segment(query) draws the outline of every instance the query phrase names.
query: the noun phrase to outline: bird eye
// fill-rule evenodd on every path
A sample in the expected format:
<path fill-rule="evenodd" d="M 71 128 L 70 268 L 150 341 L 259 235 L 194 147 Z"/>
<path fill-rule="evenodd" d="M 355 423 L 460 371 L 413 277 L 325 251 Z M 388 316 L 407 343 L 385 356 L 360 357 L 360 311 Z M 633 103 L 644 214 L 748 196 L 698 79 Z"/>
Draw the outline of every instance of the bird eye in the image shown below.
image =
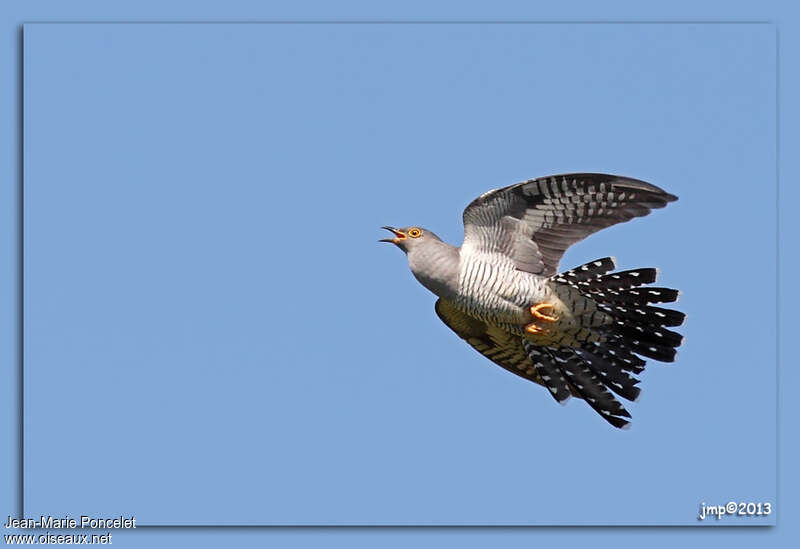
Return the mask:
<path fill-rule="evenodd" d="M 417 238 L 421 236 L 422 232 L 420 229 L 416 228 L 412 228 L 408 230 L 408 236 L 412 238 Z"/>

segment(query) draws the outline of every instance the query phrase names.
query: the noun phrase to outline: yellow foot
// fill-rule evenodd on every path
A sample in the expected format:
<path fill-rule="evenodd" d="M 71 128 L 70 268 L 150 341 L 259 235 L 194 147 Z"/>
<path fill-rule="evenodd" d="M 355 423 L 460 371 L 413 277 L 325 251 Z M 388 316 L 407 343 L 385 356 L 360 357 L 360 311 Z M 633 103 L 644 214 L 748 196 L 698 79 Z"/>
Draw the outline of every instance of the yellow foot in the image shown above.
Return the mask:
<path fill-rule="evenodd" d="M 554 314 L 554 306 L 549 303 L 540 303 L 530 308 L 531 313 L 538 321 L 549 322 L 555 322 L 559 319 Z M 531 323 L 525 326 L 525 332 L 532 334 L 545 334 L 550 332 L 546 329 L 539 326 L 535 323 Z M 542 310 L 546 310 L 549 314 L 545 314 Z"/>
<path fill-rule="evenodd" d="M 554 322 L 558 320 L 558 317 L 554 315 L 554 306 L 549 303 L 540 303 L 530 308 L 531 314 L 536 318 L 540 320 L 550 322 Z M 541 312 L 544 309 L 549 309 L 549 315 Z"/>
<path fill-rule="evenodd" d="M 547 333 L 547 330 L 541 328 L 534 324 L 529 324 L 525 326 L 525 330 L 527 333 L 534 334 L 540 334 Z"/>

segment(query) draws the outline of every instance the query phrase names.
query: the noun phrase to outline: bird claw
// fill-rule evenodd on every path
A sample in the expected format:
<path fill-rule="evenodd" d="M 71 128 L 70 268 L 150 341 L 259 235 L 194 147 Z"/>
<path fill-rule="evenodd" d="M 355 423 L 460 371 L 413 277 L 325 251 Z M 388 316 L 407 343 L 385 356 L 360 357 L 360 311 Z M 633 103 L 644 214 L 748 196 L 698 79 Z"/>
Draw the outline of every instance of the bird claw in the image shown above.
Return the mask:
<path fill-rule="evenodd" d="M 554 322 L 558 320 L 558 317 L 552 314 L 555 309 L 554 305 L 544 302 L 546 303 L 540 303 L 530 308 L 531 314 L 536 318 L 540 320 L 550 322 Z M 540 312 L 543 309 L 550 309 L 550 315 Z"/>
<path fill-rule="evenodd" d="M 534 334 L 542 334 L 547 333 L 547 330 L 541 328 L 535 324 L 532 323 L 525 326 L 525 330 L 527 333 Z"/>
<path fill-rule="evenodd" d="M 549 303 L 540 303 L 530 308 L 530 311 L 533 316 L 540 321 L 547 322 L 556 322 L 559 318 L 553 314 L 555 307 Z M 525 331 L 530 334 L 545 334 L 550 331 L 539 326 L 535 323 L 531 323 L 525 326 Z M 547 310 L 548 308 L 550 314 L 546 314 L 541 310 Z"/>

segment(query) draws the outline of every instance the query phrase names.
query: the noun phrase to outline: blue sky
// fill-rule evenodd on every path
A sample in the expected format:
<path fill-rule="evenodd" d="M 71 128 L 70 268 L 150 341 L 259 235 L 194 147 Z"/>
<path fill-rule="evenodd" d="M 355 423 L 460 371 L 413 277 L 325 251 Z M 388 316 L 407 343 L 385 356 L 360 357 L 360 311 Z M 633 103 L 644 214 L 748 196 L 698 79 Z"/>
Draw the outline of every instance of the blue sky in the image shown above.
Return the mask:
<path fill-rule="evenodd" d="M 25 322 L 26 506 L 32 512 L 78 513 L 86 508 L 134 513 L 144 524 L 694 524 L 698 505 L 775 499 L 775 221 L 775 31 L 766 25 L 284 25 L 29 25 L 25 30 Z M 610 172 L 646 179 L 681 197 L 679 202 L 649 217 L 605 231 L 568 251 L 563 267 L 614 254 L 622 267 L 659 266 L 663 284 L 682 289 L 687 341 L 675 366 L 653 365 L 646 372 L 631 432 L 616 432 L 577 400 L 562 409 L 540 388 L 502 371 L 462 343 L 434 316 L 432 297 L 413 281 L 401 253 L 375 242 L 382 224 L 427 226 L 452 243 L 461 241 L 461 208 L 483 191 L 531 177 L 570 171 Z M 68 445 L 75 432 L 51 430 L 54 410 L 86 438 L 54 464 L 48 448 Z M 757 266 L 758 300 L 740 300 L 741 276 Z M 109 482 L 107 475 L 122 466 L 132 473 Z M 737 318 L 746 337 L 730 336 Z M 744 475 L 740 459 L 753 465 Z"/>

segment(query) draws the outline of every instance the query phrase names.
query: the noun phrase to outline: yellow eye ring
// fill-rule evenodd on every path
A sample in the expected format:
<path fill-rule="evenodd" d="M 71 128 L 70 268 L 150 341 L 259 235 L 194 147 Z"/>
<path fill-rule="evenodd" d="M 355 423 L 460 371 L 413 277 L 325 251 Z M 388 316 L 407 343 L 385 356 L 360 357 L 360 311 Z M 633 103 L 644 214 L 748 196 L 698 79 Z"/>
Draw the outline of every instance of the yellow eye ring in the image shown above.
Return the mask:
<path fill-rule="evenodd" d="M 409 229 L 407 233 L 409 237 L 413 238 L 417 238 L 421 236 L 422 235 L 422 231 L 418 228 L 414 227 L 414 228 Z"/>

